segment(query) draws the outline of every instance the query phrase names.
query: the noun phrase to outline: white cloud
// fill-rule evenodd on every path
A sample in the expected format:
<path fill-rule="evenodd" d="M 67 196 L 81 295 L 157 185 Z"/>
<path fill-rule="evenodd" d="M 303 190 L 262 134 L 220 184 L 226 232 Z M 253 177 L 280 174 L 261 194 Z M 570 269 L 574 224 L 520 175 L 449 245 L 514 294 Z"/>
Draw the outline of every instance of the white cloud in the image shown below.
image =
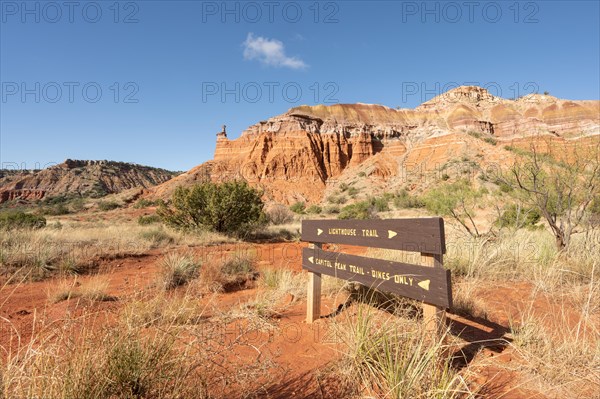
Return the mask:
<path fill-rule="evenodd" d="M 262 37 L 255 37 L 253 33 L 249 33 L 245 42 L 243 43 L 244 49 L 243 55 L 245 60 L 257 60 L 265 65 L 279 67 L 287 67 L 293 69 L 305 69 L 308 65 L 303 61 L 296 57 L 288 57 L 285 53 L 284 45 L 281 41 L 274 39 L 270 39 Z"/>

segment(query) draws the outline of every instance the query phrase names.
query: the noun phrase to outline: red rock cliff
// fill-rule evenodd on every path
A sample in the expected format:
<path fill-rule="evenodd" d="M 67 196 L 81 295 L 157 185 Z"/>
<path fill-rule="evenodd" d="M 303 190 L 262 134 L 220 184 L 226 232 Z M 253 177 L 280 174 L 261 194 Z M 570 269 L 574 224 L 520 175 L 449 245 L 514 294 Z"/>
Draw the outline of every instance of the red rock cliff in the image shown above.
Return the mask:
<path fill-rule="evenodd" d="M 283 114 L 250 126 L 237 139 L 229 140 L 224 133 L 218 135 L 214 159 L 153 189 L 154 195 L 167 198 L 176 186 L 206 179 L 244 178 L 254 185 L 263 188 L 268 199 L 289 204 L 300 200 L 315 202 L 322 200 L 327 185 L 343 174 L 368 166 L 370 175 L 386 179 L 397 175 L 402 163 L 408 159 L 434 163 L 442 152 L 445 160 L 460 147 L 468 146 L 467 140 L 457 147 L 455 135 L 475 132 L 508 141 L 541 135 L 562 140 L 600 134 L 600 101 L 568 101 L 545 95 L 530 95 L 514 101 L 495 97 L 484 89 L 470 86 L 454 89 L 425 103 L 414 109 L 394 109 L 379 105 L 363 104 L 346 104 L 295 107 Z M 438 137 L 450 135 L 449 140 L 440 141 Z"/>

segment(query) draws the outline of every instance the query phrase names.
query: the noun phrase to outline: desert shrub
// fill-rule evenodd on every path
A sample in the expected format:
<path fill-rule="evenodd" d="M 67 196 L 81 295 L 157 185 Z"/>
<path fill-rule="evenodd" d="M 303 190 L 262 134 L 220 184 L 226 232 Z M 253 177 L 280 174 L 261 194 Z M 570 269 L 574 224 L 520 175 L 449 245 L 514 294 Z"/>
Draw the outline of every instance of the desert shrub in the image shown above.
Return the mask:
<path fill-rule="evenodd" d="M 63 226 L 61 222 L 60 221 L 56 221 L 50 225 L 48 225 L 48 227 L 54 229 L 58 230 L 62 229 Z"/>
<path fill-rule="evenodd" d="M 55 286 L 55 290 L 48 292 L 49 300 L 54 303 L 75 298 L 83 299 L 92 302 L 96 302 L 115 301 L 117 298 L 108 294 L 107 291 L 109 282 L 100 276 L 96 276 L 81 284 L 77 283 L 77 280 L 70 281 L 66 280 L 60 282 Z"/>
<path fill-rule="evenodd" d="M 600 198 L 595 198 L 590 205 L 589 209 L 590 215 L 588 222 L 591 226 L 600 226 Z"/>
<path fill-rule="evenodd" d="M 233 255 L 232 257 L 224 261 L 221 267 L 221 271 L 224 275 L 229 276 L 243 275 L 253 273 L 256 271 L 253 257 L 247 254 L 242 254 L 238 253 Z"/>
<path fill-rule="evenodd" d="M 170 244 L 175 241 L 173 237 L 166 231 L 161 228 L 153 228 L 153 229 L 145 231 L 139 233 L 140 238 L 150 242 L 154 246 L 160 246 L 164 244 Z"/>
<path fill-rule="evenodd" d="M 294 217 L 293 213 L 285 206 L 277 204 L 271 207 L 266 211 L 267 219 L 274 225 L 279 225 L 291 222 Z"/>
<path fill-rule="evenodd" d="M 324 213 L 329 214 L 339 214 L 340 212 L 340 207 L 336 205 L 331 205 L 324 208 Z"/>
<path fill-rule="evenodd" d="M 285 296 L 291 296 L 291 302 L 305 297 L 306 293 L 307 275 L 304 273 L 298 273 L 290 270 L 278 268 L 269 268 L 261 270 L 258 285 L 270 291 L 266 297 L 275 303 L 280 304 Z"/>
<path fill-rule="evenodd" d="M 146 225 L 160 222 L 161 218 L 157 215 L 153 214 L 155 215 L 146 215 L 148 216 L 143 215 L 139 216 L 138 220 L 138 224 L 142 225 Z"/>
<path fill-rule="evenodd" d="M 339 188 L 340 192 L 344 192 L 344 191 L 348 190 L 349 187 L 348 184 L 345 183 L 341 183 L 339 186 Z"/>
<path fill-rule="evenodd" d="M 370 199 L 370 204 L 374 207 L 377 212 L 383 212 L 388 211 L 390 210 L 389 205 L 389 201 L 385 197 L 381 197 L 377 198 L 374 197 Z"/>
<path fill-rule="evenodd" d="M 358 173 L 358 176 L 361 177 L 366 177 L 366 173 L 363 171 L 362 171 Z"/>
<path fill-rule="evenodd" d="M 359 191 L 356 187 L 350 187 L 347 192 L 350 197 L 354 198 L 358 195 Z"/>
<path fill-rule="evenodd" d="M 70 213 L 70 209 L 67 205 L 77 200 L 81 200 L 81 198 L 76 198 L 68 197 L 64 195 L 59 195 L 61 196 L 57 196 L 46 198 L 40 203 L 41 207 L 39 213 L 43 215 L 55 215 L 53 216 L 64 215 Z"/>
<path fill-rule="evenodd" d="M 168 253 L 161 261 L 159 265 L 161 270 L 160 277 L 160 282 L 163 288 L 167 290 L 175 288 L 186 284 L 199 275 L 201 264 L 195 260 L 189 255 L 185 255 L 174 253 Z"/>
<path fill-rule="evenodd" d="M 45 215 L 54 216 L 65 215 L 70 213 L 69 209 L 67 207 L 64 203 L 62 203 L 51 206 L 42 207 L 40 210 L 40 214 Z"/>
<path fill-rule="evenodd" d="M 116 209 L 120 207 L 120 206 L 117 202 L 113 201 L 99 201 L 98 204 L 98 208 L 102 211 L 108 211 Z"/>
<path fill-rule="evenodd" d="M 322 208 L 320 206 L 316 205 L 312 205 L 305 211 L 309 214 L 319 214 L 322 212 Z"/>
<path fill-rule="evenodd" d="M 514 190 L 513 189 L 511 186 L 504 182 L 497 182 L 499 187 L 500 191 L 504 193 L 508 193 Z"/>
<path fill-rule="evenodd" d="M 376 212 L 372 204 L 368 201 L 361 201 L 356 203 L 343 207 L 338 215 L 338 219 L 370 219 L 375 218 Z"/>
<path fill-rule="evenodd" d="M 343 204 L 347 202 L 347 197 L 342 195 L 338 196 L 334 195 L 332 195 L 327 198 L 327 200 L 328 202 L 334 204 Z"/>
<path fill-rule="evenodd" d="M 399 209 L 410 208 L 420 208 L 424 207 L 424 203 L 420 198 L 416 196 L 412 196 L 404 189 L 397 193 L 393 200 L 394 206 Z"/>
<path fill-rule="evenodd" d="M 392 200 L 394 200 L 393 199 L 395 195 L 393 193 L 389 192 L 384 192 L 381 198 L 388 202 Z"/>
<path fill-rule="evenodd" d="M 305 209 L 306 206 L 304 202 L 297 202 L 290 206 L 290 210 L 295 213 L 300 214 L 304 213 Z"/>
<path fill-rule="evenodd" d="M 160 204 L 157 213 L 166 224 L 180 229 L 189 230 L 199 229 L 204 230 L 211 230 L 233 236 L 238 236 L 249 233 L 266 222 L 266 216 L 263 211 L 264 204 L 261 198 L 261 192 L 249 186 L 245 181 L 230 181 L 219 184 L 210 182 L 198 184 L 191 187 L 178 187 L 173 194 L 170 204 Z"/>
<path fill-rule="evenodd" d="M 79 212 L 85 209 L 85 202 L 83 198 L 74 198 L 70 203 L 70 207 L 73 212 Z"/>
<path fill-rule="evenodd" d="M 577 324 L 573 325 L 573 320 L 567 316 L 564 306 L 549 321 L 547 316 L 536 314 L 531 307 L 521 312 L 516 318 L 510 317 L 508 321 L 510 332 L 513 340 L 511 345 L 516 348 L 532 370 L 543 378 L 553 393 L 554 397 L 566 397 L 587 398 L 597 397 L 599 384 L 594 384 L 590 391 L 590 376 L 595 376 L 600 366 L 600 359 L 598 355 L 598 348 L 600 344 L 599 334 L 595 333 L 590 334 L 585 331 L 590 328 L 596 332 L 596 327 L 592 327 L 593 322 L 586 318 L 582 318 Z"/>
<path fill-rule="evenodd" d="M 485 142 L 492 145 L 497 145 L 497 140 L 491 137 L 486 137 L 482 140 Z"/>
<path fill-rule="evenodd" d="M 140 199 L 135 203 L 134 208 L 139 209 L 157 205 L 158 204 L 154 201 L 149 200 L 144 198 Z"/>
<path fill-rule="evenodd" d="M 532 208 L 525 208 L 512 204 L 504 209 L 500 217 L 496 220 L 495 224 L 499 227 L 510 227 L 514 228 L 529 227 L 535 226 L 539 221 L 541 217 L 539 210 Z"/>
<path fill-rule="evenodd" d="M 46 220 L 43 216 L 31 214 L 20 211 L 15 212 L 9 211 L 11 212 L 4 212 L 0 213 L 0 229 L 28 228 L 36 229 L 45 227 L 46 223 Z"/>
<path fill-rule="evenodd" d="M 60 195 L 58 196 L 48 197 L 43 200 L 42 203 L 44 205 L 48 205 L 52 206 L 53 205 L 64 204 L 68 202 L 70 200 L 64 195 Z"/>
<path fill-rule="evenodd" d="M 596 197 L 591 203 L 589 207 L 589 209 L 590 213 L 595 214 L 600 214 L 600 198 L 598 197 Z"/>
<path fill-rule="evenodd" d="M 478 139 L 482 140 L 487 143 L 495 146 L 497 144 L 497 140 L 491 137 L 483 137 L 482 133 L 474 131 L 469 131 L 468 134 L 473 137 Z"/>

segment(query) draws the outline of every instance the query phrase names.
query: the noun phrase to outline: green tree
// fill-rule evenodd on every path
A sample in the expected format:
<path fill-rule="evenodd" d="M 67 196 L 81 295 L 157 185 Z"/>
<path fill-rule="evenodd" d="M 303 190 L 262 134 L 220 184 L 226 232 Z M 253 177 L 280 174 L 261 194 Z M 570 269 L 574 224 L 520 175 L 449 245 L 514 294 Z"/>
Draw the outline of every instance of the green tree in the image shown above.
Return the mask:
<path fill-rule="evenodd" d="M 478 227 L 474 221 L 475 207 L 478 200 L 482 197 L 482 193 L 473 189 L 468 180 L 460 180 L 450 184 L 445 184 L 428 192 L 423 198 L 426 209 L 433 214 L 452 217 L 473 237 L 477 237 L 481 236 Z"/>
<path fill-rule="evenodd" d="M 164 203 L 159 206 L 157 213 L 167 225 L 183 229 L 199 229 L 216 231 L 229 235 L 241 236 L 253 230 L 266 222 L 266 217 L 263 211 L 264 204 L 261 198 L 262 193 L 251 187 L 245 181 L 229 181 L 219 184 L 210 182 L 198 184 L 191 187 L 178 187 L 175 191 L 169 204 Z"/>
<path fill-rule="evenodd" d="M 509 171 L 501 176 L 502 181 L 514 189 L 519 199 L 526 205 L 537 209 L 544 218 L 555 237 L 557 249 L 562 250 L 569 245 L 571 236 L 582 223 L 589 212 L 595 198 L 600 197 L 600 140 L 597 145 L 584 148 L 573 148 L 573 156 L 567 161 L 561 161 L 544 154 L 539 154 L 535 146 L 531 146 L 531 151 L 522 153 Z"/>

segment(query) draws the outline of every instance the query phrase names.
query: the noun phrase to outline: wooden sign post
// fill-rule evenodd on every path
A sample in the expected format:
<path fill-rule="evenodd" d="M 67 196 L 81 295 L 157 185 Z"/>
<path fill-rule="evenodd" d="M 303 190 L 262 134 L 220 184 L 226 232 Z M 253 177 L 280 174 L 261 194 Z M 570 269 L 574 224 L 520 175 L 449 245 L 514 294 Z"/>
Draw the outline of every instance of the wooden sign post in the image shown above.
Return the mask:
<path fill-rule="evenodd" d="M 309 272 L 309 279 L 307 291 L 307 320 L 309 324 L 316 320 L 320 317 L 321 301 L 321 274 L 316 272 Z M 308 249 L 313 250 L 316 248 L 321 248 L 323 244 L 310 244 Z"/>
<path fill-rule="evenodd" d="M 302 241 L 310 242 L 309 248 L 303 250 L 302 268 L 309 272 L 307 322 L 311 323 L 320 317 L 321 276 L 325 274 L 346 280 L 358 282 L 369 287 L 394 293 L 423 302 L 423 316 L 428 330 L 438 332 L 443 328 L 445 309 L 452 307 L 451 282 L 450 271 L 443 268 L 443 255 L 445 251 L 444 223 L 442 218 L 420 218 L 414 219 L 369 220 L 305 220 L 302 224 Z M 394 249 L 421 253 L 422 265 L 416 265 L 322 250 L 322 243 L 334 243 Z"/>

